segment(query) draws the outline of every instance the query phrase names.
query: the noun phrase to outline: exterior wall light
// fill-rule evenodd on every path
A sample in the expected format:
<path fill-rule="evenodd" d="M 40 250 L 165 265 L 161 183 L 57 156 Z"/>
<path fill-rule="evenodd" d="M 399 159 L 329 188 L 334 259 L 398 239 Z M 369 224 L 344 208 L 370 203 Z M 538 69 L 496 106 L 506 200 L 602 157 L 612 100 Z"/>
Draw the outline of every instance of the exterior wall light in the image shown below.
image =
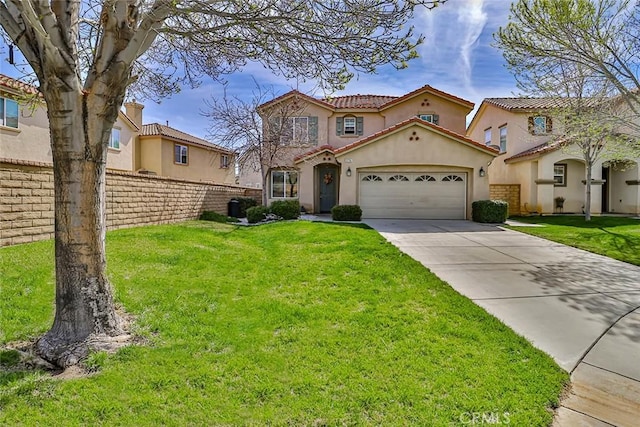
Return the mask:
<path fill-rule="evenodd" d="M 481 165 L 481 168 L 479 170 L 479 176 L 481 177 L 485 177 L 486 173 L 483 167 Z"/>
<path fill-rule="evenodd" d="M 348 167 L 346 171 L 346 176 L 349 177 L 352 175 L 352 172 L 350 167 Z"/>

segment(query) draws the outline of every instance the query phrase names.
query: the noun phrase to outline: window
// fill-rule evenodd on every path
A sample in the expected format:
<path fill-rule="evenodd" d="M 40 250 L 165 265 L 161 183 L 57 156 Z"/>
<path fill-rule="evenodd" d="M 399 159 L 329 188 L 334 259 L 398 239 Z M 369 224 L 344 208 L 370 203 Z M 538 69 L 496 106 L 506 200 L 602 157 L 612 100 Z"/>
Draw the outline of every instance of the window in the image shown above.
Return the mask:
<path fill-rule="evenodd" d="M 343 122 L 344 124 L 344 134 L 347 135 L 355 135 L 356 133 L 356 118 L 354 117 L 345 117 Z"/>
<path fill-rule="evenodd" d="M 445 182 L 462 182 L 463 180 L 463 178 L 457 175 L 448 175 L 444 177 L 443 177 L 442 181 Z"/>
<path fill-rule="evenodd" d="M 18 104 L 16 101 L 4 98 L 0 98 L 0 125 L 14 128 L 18 128 Z"/>
<path fill-rule="evenodd" d="M 538 116 L 530 116 L 528 120 L 528 124 L 529 132 L 534 135 L 542 135 L 547 134 L 552 132 L 552 122 L 551 118 L 547 116 L 540 115 Z"/>
<path fill-rule="evenodd" d="M 415 181 L 434 182 L 437 180 L 432 176 L 430 175 L 419 175 L 415 180 Z"/>
<path fill-rule="evenodd" d="M 402 175 L 392 175 L 388 180 L 388 181 L 395 182 L 405 181 L 409 181 L 409 180 L 406 176 Z"/>
<path fill-rule="evenodd" d="M 292 140 L 297 141 L 304 142 L 308 141 L 308 117 L 291 117 L 292 123 Z"/>
<path fill-rule="evenodd" d="M 183 145 L 175 144 L 174 149 L 174 160 L 176 164 L 180 164 L 187 165 L 188 163 L 188 147 Z"/>
<path fill-rule="evenodd" d="M 271 198 L 298 198 L 298 175 L 297 171 L 271 171 Z"/>
<path fill-rule="evenodd" d="M 376 175 L 367 175 L 362 178 L 362 181 L 369 182 L 380 182 L 384 180 L 380 177 L 381 176 Z"/>
<path fill-rule="evenodd" d="M 434 122 L 432 114 L 421 114 L 420 113 L 419 118 L 425 121 L 433 123 Z"/>
<path fill-rule="evenodd" d="M 499 128 L 500 146 L 500 153 L 504 153 L 508 150 L 506 150 L 507 146 L 507 126 L 505 125 Z"/>
<path fill-rule="evenodd" d="M 120 129 L 114 128 L 113 127 L 111 134 L 111 136 L 109 142 L 109 148 L 120 150 Z"/>
<path fill-rule="evenodd" d="M 492 144 L 491 143 L 492 137 L 492 133 L 491 128 L 489 128 L 484 131 L 485 135 L 485 143 L 487 146 Z"/>
<path fill-rule="evenodd" d="M 559 186 L 564 187 L 568 184 L 566 184 L 567 172 L 567 165 L 565 164 L 555 164 L 554 167 L 554 176 L 555 186 Z"/>
<path fill-rule="evenodd" d="M 363 135 L 363 117 L 346 116 L 348 117 L 336 117 L 336 135 L 340 136 L 345 135 Z"/>
<path fill-rule="evenodd" d="M 228 168 L 229 166 L 229 156 L 225 154 L 222 154 L 220 158 L 220 168 Z"/>

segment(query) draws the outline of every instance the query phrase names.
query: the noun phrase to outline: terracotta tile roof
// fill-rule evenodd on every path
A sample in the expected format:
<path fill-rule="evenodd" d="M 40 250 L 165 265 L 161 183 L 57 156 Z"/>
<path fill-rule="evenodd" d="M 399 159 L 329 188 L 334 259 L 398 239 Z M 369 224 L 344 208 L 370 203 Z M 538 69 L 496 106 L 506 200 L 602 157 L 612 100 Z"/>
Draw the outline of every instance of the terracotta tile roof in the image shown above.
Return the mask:
<path fill-rule="evenodd" d="M 207 148 L 216 150 L 227 153 L 231 153 L 230 150 L 218 145 L 212 143 L 206 140 L 186 133 L 168 126 L 155 123 L 150 124 L 143 124 L 140 133 L 140 137 L 151 136 L 162 136 L 173 139 L 178 141 L 200 146 Z"/>
<path fill-rule="evenodd" d="M 509 162 L 523 158 L 531 156 L 538 156 L 545 153 L 550 152 L 557 150 L 562 147 L 563 141 L 561 140 L 556 140 L 554 141 L 549 141 L 519 153 L 504 160 L 505 162 Z"/>
<path fill-rule="evenodd" d="M 328 98 L 324 98 L 323 101 L 333 106 L 338 109 L 377 109 L 389 102 L 399 98 L 395 96 L 373 95 L 364 95 L 358 94 L 356 95 L 348 95 Z"/>
<path fill-rule="evenodd" d="M 361 94 L 322 98 L 315 98 L 302 93 L 297 90 L 293 90 L 272 100 L 258 106 L 258 109 L 262 109 L 272 104 L 276 103 L 293 96 L 298 96 L 309 101 L 320 105 L 330 110 L 341 109 L 385 109 L 425 92 L 431 93 L 452 101 L 467 106 L 472 110 L 474 103 L 439 90 L 427 85 L 420 88 L 401 96 L 375 95 L 370 94 L 366 95 Z"/>
<path fill-rule="evenodd" d="M 429 127 L 437 131 L 481 150 L 497 156 L 499 154 L 497 149 L 495 149 L 475 141 L 467 137 L 439 126 L 423 120 L 417 117 L 413 117 L 376 133 L 335 150 L 335 154 L 339 154 L 353 149 L 370 142 L 385 135 L 390 134 L 401 128 L 414 123 Z"/>
<path fill-rule="evenodd" d="M 500 108 L 511 111 L 521 111 L 540 110 L 556 108 L 563 108 L 571 106 L 572 98 L 557 97 L 535 98 L 522 97 L 520 98 L 485 98 L 483 102 L 494 105 Z"/>
<path fill-rule="evenodd" d="M 474 106 L 474 103 L 470 101 L 464 99 L 436 89 L 429 85 L 424 86 L 397 98 L 388 102 L 379 108 L 383 109 L 388 108 L 407 99 L 411 98 L 420 94 L 424 92 L 429 92 L 436 95 L 460 104 L 467 106 L 472 110 Z"/>
<path fill-rule="evenodd" d="M 0 74 L 0 86 L 1 86 L 31 94 L 40 94 L 39 89 L 34 86 L 28 84 L 18 80 L 2 74 Z"/>

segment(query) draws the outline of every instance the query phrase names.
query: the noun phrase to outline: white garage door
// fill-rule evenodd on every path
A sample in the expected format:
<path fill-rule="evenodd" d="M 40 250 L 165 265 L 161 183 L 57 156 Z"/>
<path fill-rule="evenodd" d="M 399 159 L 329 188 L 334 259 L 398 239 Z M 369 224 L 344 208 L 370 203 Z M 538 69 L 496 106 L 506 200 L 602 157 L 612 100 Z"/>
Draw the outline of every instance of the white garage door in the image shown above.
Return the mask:
<path fill-rule="evenodd" d="M 394 172 L 368 172 L 359 174 L 359 203 L 363 211 L 363 218 L 401 218 L 424 219 L 466 219 L 466 213 L 467 173 L 457 172 L 422 172 L 418 173 Z"/>

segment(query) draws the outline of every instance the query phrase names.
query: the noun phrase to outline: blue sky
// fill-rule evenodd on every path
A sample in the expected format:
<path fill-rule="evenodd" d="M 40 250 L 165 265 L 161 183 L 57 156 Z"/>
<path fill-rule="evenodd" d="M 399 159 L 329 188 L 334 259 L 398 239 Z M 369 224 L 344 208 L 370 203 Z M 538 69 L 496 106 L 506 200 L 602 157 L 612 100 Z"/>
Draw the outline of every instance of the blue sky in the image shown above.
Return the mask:
<path fill-rule="evenodd" d="M 507 23 L 510 2 L 506 0 L 449 0 L 446 4 L 431 11 L 425 9 L 418 12 L 413 23 L 417 32 L 425 35 L 425 42 L 418 49 L 420 57 L 409 62 L 409 68 L 397 71 L 392 67 L 381 67 L 375 75 L 363 74 L 355 76 L 345 89 L 332 95 L 363 94 L 402 95 L 426 84 L 473 102 L 478 106 L 485 97 L 517 96 L 515 80 L 505 67 L 501 52 L 491 46 L 494 32 Z M 220 82 L 206 81 L 196 89 L 187 88 L 158 104 L 146 100 L 143 115 L 144 123 L 163 123 L 200 137 L 205 137 L 209 121 L 200 112 L 206 108 L 203 100 L 215 96 L 222 96 L 223 86 Z M 259 64 L 250 64 L 242 71 L 226 77 L 228 94 L 249 100 L 255 86 L 253 78 L 261 85 L 273 86 L 279 95 L 295 88 L 315 96 L 325 95 L 314 91 L 316 83 L 289 81 L 272 73 Z M 0 73 L 17 76 L 12 67 L 4 59 L 0 63 Z M 5 46 L 0 46 L 3 59 L 7 57 Z"/>

